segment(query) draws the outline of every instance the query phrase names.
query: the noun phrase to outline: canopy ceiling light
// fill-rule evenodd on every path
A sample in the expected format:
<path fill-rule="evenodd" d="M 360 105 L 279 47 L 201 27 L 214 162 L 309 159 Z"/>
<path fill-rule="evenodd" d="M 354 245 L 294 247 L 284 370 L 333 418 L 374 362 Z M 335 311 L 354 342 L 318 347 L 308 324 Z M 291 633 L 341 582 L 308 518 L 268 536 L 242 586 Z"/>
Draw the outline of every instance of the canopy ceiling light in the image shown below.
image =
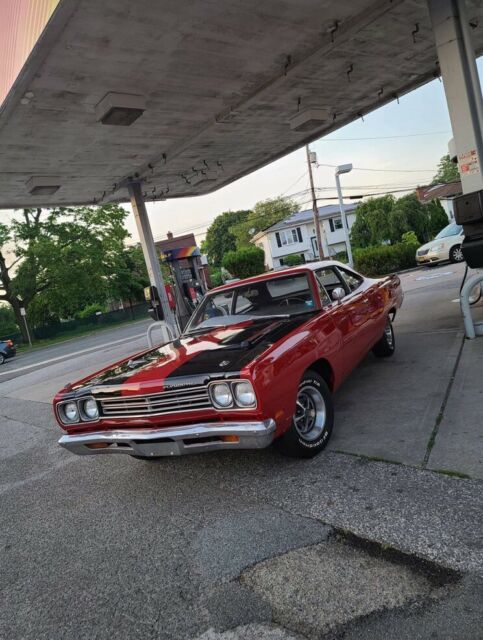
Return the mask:
<path fill-rule="evenodd" d="M 143 114 L 146 108 L 146 102 L 144 96 L 128 94 L 110 92 L 96 105 L 95 110 L 97 120 L 105 125 L 124 126 L 129 126 Z"/>
<path fill-rule="evenodd" d="M 296 114 L 295 116 L 290 119 L 290 128 L 294 131 L 300 132 L 309 131 L 321 126 L 325 122 L 327 122 L 330 116 L 328 109 L 318 108 L 309 108 Z"/>
<path fill-rule="evenodd" d="M 43 196 L 52 195 L 58 191 L 60 187 L 60 178 L 51 176 L 33 176 L 27 181 L 26 185 L 29 193 L 34 196 Z"/>

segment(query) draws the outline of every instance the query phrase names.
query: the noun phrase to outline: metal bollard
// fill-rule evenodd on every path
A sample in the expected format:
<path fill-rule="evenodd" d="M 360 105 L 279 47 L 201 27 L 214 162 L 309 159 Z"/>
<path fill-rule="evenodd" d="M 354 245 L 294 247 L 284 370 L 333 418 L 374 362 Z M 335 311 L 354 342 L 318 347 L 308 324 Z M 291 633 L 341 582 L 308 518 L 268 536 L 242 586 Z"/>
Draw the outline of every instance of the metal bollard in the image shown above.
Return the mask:
<path fill-rule="evenodd" d="M 157 321 L 148 326 L 147 333 L 147 339 L 149 347 L 152 348 L 154 347 L 154 343 L 152 339 L 152 332 L 156 329 L 161 330 L 162 336 L 162 341 L 158 344 L 164 344 L 171 341 L 175 339 L 176 337 L 171 329 L 166 322 L 162 321 Z"/>
<path fill-rule="evenodd" d="M 461 309 L 464 321 L 466 336 L 469 339 L 473 339 L 477 336 L 483 336 L 483 323 L 474 323 L 471 313 L 470 300 L 470 294 L 474 287 L 479 284 L 483 288 L 483 273 L 477 273 L 467 280 L 462 289 L 460 296 L 460 301 Z"/>

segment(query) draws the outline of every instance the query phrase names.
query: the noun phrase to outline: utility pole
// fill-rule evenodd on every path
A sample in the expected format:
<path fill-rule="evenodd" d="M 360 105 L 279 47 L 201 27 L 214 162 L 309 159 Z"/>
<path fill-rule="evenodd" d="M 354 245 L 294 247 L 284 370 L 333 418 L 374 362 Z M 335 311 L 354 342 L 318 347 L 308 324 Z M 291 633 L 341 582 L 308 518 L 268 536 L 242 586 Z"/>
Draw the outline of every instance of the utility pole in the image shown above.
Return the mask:
<path fill-rule="evenodd" d="M 312 165 L 310 157 L 310 150 L 308 144 L 306 146 L 306 153 L 308 168 L 312 200 L 314 225 L 315 229 L 318 249 L 319 257 L 320 260 L 324 259 L 324 254 L 322 242 L 322 237 L 319 218 L 318 213 L 318 209 L 314 186 L 312 170 Z"/>

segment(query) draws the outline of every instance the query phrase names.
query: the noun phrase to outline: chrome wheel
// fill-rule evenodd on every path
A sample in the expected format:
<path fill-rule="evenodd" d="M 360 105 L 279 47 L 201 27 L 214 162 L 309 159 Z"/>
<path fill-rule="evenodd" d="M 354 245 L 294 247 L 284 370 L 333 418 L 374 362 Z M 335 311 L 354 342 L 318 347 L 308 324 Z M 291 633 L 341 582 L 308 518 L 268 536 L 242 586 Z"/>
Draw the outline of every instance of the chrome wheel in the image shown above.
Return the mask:
<path fill-rule="evenodd" d="M 464 256 L 461 247 L 454 247 L 452 251 L 452 258 L 454 262 L 461 262 L 464 260 Z"/>
<path fill-rule="evenodd" d="M 386 340 L 389 347 L 392 348 L 394 344 L 394 339 L 392 327 L 390 322 L 388 321 L 387 323 L 384 331 Z"/>
<path fill-rule="evenodd" d="M 325 402 L 323 397 L 319 390 L 311 385 L 309 386 L 304 386 L 298 393 L 294 418 L 294 423 L 297 433 L 306 441 L 311 442 L 318 439 L 325 427 L 327 414 Z"/>

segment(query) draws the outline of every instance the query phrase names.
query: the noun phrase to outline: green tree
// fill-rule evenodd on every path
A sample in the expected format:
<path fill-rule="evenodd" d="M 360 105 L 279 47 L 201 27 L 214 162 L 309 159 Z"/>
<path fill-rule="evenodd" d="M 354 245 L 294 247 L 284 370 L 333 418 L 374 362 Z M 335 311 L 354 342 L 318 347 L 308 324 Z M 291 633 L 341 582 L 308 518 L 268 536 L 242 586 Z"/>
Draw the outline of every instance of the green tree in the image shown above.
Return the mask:
<path fill-rule="evenodd" d="M 429 239 L 434 238 L 449 222 L 448 217 L 439 199 L 434 199 L 425 206 L 427 210 L 429 218 L 428 223 L 428 229 Z"/>
<path fill-rule="evenodd" d="M 237 211 L 227 211 L 217 216 L 213 221 L 207 231 L 206 237 L 202 244 L 201 248 L 203 253 L 207 254 L 208 258 L 210 264 L 217 267 L 221 266 L 223 257 L 228 251 L 232 251 L 236 249 L 236 237 L 231 233 L 231 228 L 244 222 L 250 212 L 243 210 Z"/>
<path fill-rule="evenodd" d="M 428 238 L 428 226 L 429 218 L 425 207 L 418 199 L 415 193 L 411 193 L 396 200 L 389 214 L 389 238 L 392 244 L 400 242 L 404 233 L 414 231 L 419 241 L 424 243 Z"/>
<path fill-rule="evenodd" d="M 107 205 L 99 207 L 58 208 L 44 211 L 40 209 L 25 209 L 17 213 L 9 225 L 0 224 L 0 299 L 10 304 L 14 312 L 17 324 L 25 334 L 20 308 L 30 309 L 32 304 L 44 315 L 67 317 L 91 303 L 105 300 L 108 290 L 109 276 L 114 272 L 117 256 L 123 251 L 124 241 L 128 234 L 123 225 L 127 212 L 119 205 Z M 10 261 L 7 247 L 13 247 L 14 258 Z"/>
<path fill-rule="evenodd" d="M 437 168 L 437 172 L 433 178 L 432 184 L 437 184 L 454 182 L 460 180 L 460 176 L 457 164 L 451 161 L 449 153 L 441 158 Z"/>
<path fill-rule="evenodd" d="M 112 297 L 128 301 L 132 314 L 133 301 L 137 301 L 144 298 L 144 288 L 150 285 L 142 249 L 140 246 L 131 246 L 126 248 L 115 258 L 114 265 L 114 272 L 109 279 L 109 291 Z"/>
<path fill-rule="evenodd" d="M 290 199 L 279 197 L 258 202 L 254 207 L 252 211 L 248 213 L 246 220 L 233 226 L 230 230 L 233 235 L 236 239 L 236 248 L 239 249 L 249 246 L 251 238 L 259 232 L 288 217 L 299 210 L 297 203 Z"/>
<path fill-rule="evenodd" d="M 16 326 L 15 317 L 12 308 L 9 306 L 2 304 L 0 307 L 0 337 L 7 338 L 9 334 L 13 334 L 18 333 L 19 330 L 17 324 Z"/>
<path fill-rule="evenodd" d="M 359 204 L 356 209 L 356 219 L 351 229 L 351 241 L 354 246 L 362 248 L 380 244 L 391 239 L 391 232 L 389 222 L 389 217 L 395 203 L 395 198 L 391 195 L 386 195 L 381 197 L 371 198 Z"/>
<path fill-rule="evenodd" d="M 223 267 L 231 273 L 234 277 L 245 278 L 264 273 L 265 267 L 264 263 L 265 259 L 264 250 L 252 245 L 251 246 L 242 248 L 236 251 L 231 251 L 226 254 L 223 259 Z"/>

